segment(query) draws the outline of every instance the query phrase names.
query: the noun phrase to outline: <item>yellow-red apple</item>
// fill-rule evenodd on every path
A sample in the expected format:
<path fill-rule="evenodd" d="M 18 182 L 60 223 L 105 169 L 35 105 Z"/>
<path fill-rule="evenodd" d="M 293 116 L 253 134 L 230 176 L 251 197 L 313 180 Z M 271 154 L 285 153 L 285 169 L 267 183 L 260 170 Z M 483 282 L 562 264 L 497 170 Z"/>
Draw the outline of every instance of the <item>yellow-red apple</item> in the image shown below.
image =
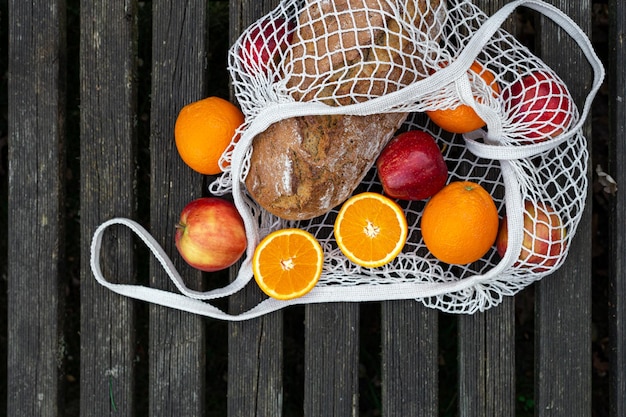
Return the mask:
<path fill-rule="evenodd" d="M 211 197 L 204 197 L 192 201 L 185 206 L 181 213 L 179 222 L 176 227 L 175 244 L 180 254 L 187 263 L 197 269 L 209 272 L 221 270 L 233 265 L 243 254 L 247 246 L 244 223 L 234 204 L 224 199 Z"/>
<path fill-rule="evenodd" d="M 548 204 L 541 202 L 533 202 L 526 200 L 524 205 L 523 226 L 523 237 L 522 248 L 516 266 L 530 268 L 536 272 L 544 272 L 558 263 L 566 249 L 566 230 L 558 213 Z M 497 251 L 502 258 L 505 254 L 508 244 L 508 232 L 507 217 L 503 216 L 496 242 Z"/>

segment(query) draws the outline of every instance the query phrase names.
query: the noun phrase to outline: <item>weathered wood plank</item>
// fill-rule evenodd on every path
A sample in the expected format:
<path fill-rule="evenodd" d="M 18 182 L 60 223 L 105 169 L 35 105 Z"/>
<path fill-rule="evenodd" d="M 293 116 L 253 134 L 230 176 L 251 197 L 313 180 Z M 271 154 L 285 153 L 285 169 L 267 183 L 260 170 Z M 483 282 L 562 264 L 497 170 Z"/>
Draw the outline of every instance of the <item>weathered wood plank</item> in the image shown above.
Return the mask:
<path fill-rule="evenodd" d="M 459 317 L 458 343 L 459 347 L 459 399 L 460 415 L 469 417 L 480 416 L 514 415 L 515 409 L 515 340 L 514 299 L 508 297 L 499 306 L 484 313 Z M 479 0 L 475 2 L 489 17 L 509 1 Z M 508 19 L 503 28 L 515 35 L 515 16 Z"/>
<path fill-rule="evenodd" d="M 430 417 L 438 415 L 438 369 L 439 365 L 438 354 L 438 312 L 415 301 L 391 301 L 382 303 L 381 329 L 382 343 L 382 414 L 389 417 L 398 416 Z"/>
<path fill-rule="evenodd" d="M 542 280 L 537 287 L 537 305 L 535 353 L 536 357 L 536 416 L 591 416 L 591 246 L 591 201 L 589 192 L 586 208 L 570 250 L 567 262 L 554 274 Z M 543 17 L 537 42 L 543 60 L 561 75 L 578 103 L 588 90 L 591 79 L 590 70 L 579 50 L 570 38 L 558 31 L 553 23 Z M 576 2 L 561 0 L 548 1 L 562 10 L 590 34 L 591 27 L 591 2 L 587 0 Z M 591 139 L 590 122 L 585 130 L 586 138 Z M 589 182 L 591 185 L 591 176 L 589 171 Z"/>
<path fill-rule="evenodd" d="M 626 84 L 623 70 L 626 66 L 626 59 L 623 40 L 626 29 L 626 4 L 620 0 L 609 0 L 610 31 L 609 36 L 609 64 L 608 69 L 610 124 L 610 151 L 609 172 L 614 176 L 619 188 L 612 200 L 610 220 L 610 251 L 611 255 L 610 278 L 609 322 L 610 330 L 610 411 L 612 417 L 626 416 L 626 282 L 624 278 L 626 274 L 626 215 L 626 192 L 626 145 L 623 139 L 626 132 Z"/>
<path fill-rule="evenodd" d="M 8 272 L 8 372 L 7 377 L 9 390 L 7 409 L 9 415 L 57 416 L 63 413 L 60 383 L 61 372 L 58 361 L 61 351 L 63 284 L 64 171 L 65 61 L 65 1 L 9 1 L 9 71 L 8 96 L 9 149 Z"/>
<path fill-rule="evenodd" d="M 355 417 L 359 416 L 358 378 L 359 360 L 359 305 L 348 303 L 328 303 L 305 306 L 305 350 L 304 417 L 328 416 L 345 417 L 351 416 Z"/>
<path fill-rule="evenodd" d="M 283 312 L 279 311 L 262 317 L 244 322 L 229 323 L 228 328 L 229 339 L 228 376 L 228 413 L 229 417 L 268 416 L 282 416 L 283 407 Z M 244 29 L 277 6 L 278 0 L 247 1 L 239 0 L 230 0 L 230 35 L 232 44 Z M 229 308 L 231 313 L 236 314 L 249 309 L 265 298 L 253 282 L 239 293 L 231 297 Z"/>
<path fill-rule="evenodd" d="M 229 324 L 228 363 L 228 417 L 242 416 L 281 416 L 283 407 L 283 317 L 280 311 L 257 319 Z M 238 307 L 244 306 L 243 301 Z"/>
<path fill-rule="evenodd" d="M 459 316 L 459 397 L 460 415 L 469 417 L 476 416 L 507 416 L 515 414 L 515 357 L 514 336 L 515 332 L 514 311 L 514 298 L 505 298 L 501 305 L 484 313 L 478 313 L 472 316 Z"/>
<path fill-rule="evenodd" d="M 119 415 L 134 416 L 134 302 L 115 295 L 95 282 L 89 267 L 89 249 L 91 236 L 95 228 L 102 222 L 116 216 L 132 217 L 135 212 L 135 140 L 134 117 L 135 91 L 132 85 L 136 62 L 134 9 L 136 2 L 81 1 L 81 70 L 80 74 L 81 96 L 81 337 L 81 378 L 80 401 L 81 412 L 86 416 Z M 129 231 L 118 229 L 107 233 L 102 252 L 102 263 L 106 275 L 113 280 L 134 277 L 133 241 Z"/>
<path fill-rule="evenodd" d="M 150 143 L 151 165 L 151 203 L 150 208 L 151 232 L 167 252 L 171 254 L 176 266 L 191 288 L 201 289 L 202 274 L 186 265 L 178 255 L 174 243 L 174 231 L 182 209 L 189 202 L 202 195 L 202 177 L 187 167 L 178 155 L 173 136 L 175 121 L 179 111 L 184 105 L 204 97 L 206 93 L 207 27 L 207 1 L 197 0 L 182 3 L 159 0 L 152 2 L 152 73 Z M 150 323 L 149 350 L 149 411 L 151 416 L 202 416 L 205 408 L 205 358 L 206 334 L 202 318 L 176 310 L 151 305 L 149 309 Z M 150 285 L 157 288 L 176 291 L 157 261 L 151 258 L 150 269 Z"/>
<path fill-rule="evenodd" d="M 304 417 L 325 416 L 359 416 L 359 408 L 358 368 L 359 362 L 359 305 L 347 303 L 333 303 L 318 305 L 306 305 L 305 310 L 305 368 Z"/>

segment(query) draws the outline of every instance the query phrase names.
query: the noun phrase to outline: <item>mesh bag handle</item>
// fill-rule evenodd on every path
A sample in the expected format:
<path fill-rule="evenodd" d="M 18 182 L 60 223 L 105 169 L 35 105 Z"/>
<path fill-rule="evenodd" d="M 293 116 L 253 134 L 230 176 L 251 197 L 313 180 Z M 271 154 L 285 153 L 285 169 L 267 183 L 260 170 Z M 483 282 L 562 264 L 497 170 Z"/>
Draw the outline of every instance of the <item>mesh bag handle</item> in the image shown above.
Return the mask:
<path fill-rule="evenodd" d="M 90 265 L 96 280 L 110 290 L 124 296 L 200 315 L 224 320 L 239 321 L 257 317 L 290 305 L 326 302 L 353 302 L 410 299 L 422 300 L 427 306 L 442 307 L 431 300 L 441 296 L 460 297 L 472 292 L 485 293 L 493 291 L 489 286 L 500 272 L 514 263 L 516 254 L 509 249 L 500 263 L 487 272 L 468 279 L 451 280 L 442 282 L 396 283 L 377 286 L 317 286 L 309 293 L 295 300 L 281 301 L 269 298 L 261 302 L 253 308 L 240 314 L 229 314 L 212 305 L 208 301 L 232 295 L 242 289 L 252 278 L 251 255 L 254 248 L 249 245 L 247 258 L 243 260 L 237 278 L 227 286 L 204 292 L 195 291 L 187 287 L 169 257 L 150 233 L 135 221 L 123 218 L 115 218 L 101 224 L 95 231 L 92 239 Z M 247 133 L 248 139 L 280 119 L 301 114 L 305 109 L 307 114 L 353 114 L 362 115 L 379 113 L 381 108 L 391 108 L 397 103 L 413 99 L 416 93 L 435 92 L 451 79 L 456 80 L 457 90 L 468 93 L 465 74 L 484 46 L 517 7 L 525 6 L 535 10 L 550 18 L 575 40 L 593 69 L 594 79 L 579 120 L 569 131 L 553 141 L 518 147 L 503 147 L 491 143 L 485 131 L 477 131 L 464 136 L 467 148 L 479 157 L 499 160 L 507 193 L 506 208 L 521 207 L 522 197 L 515 175 L 516 166 L 509 162 L 539 155 L 580 134 L 580 129 L 590 111 L 592 101 L 604 78 L 604 70 L 586 35 L 570 18 L 557 8 L 538 0 L 518 0 L 505 5 L 485 22 L 472 36 L 454 62 L 435 74 L 397 91 L 354 105 L 333 107 L 317 103 L 280 103 L 271 105 L 256 115 L 232 153 L 232 172 L 241 172 L 245 154 L 249 145 L 245 139 Z M 100 263 L 100 253 L 105 230 L 115 225 L 127 227 L 142 240 L 162 266 L 180 293 L 138 285 L 113 283 L 105 278 Z M 499 130 L 499 122 L 489 110 L 473 103 L 475 110 L 487 123 L 488 131 Z M 233 198 L 239 210 L 248 210 L 245 196 L 241 189 L 241 181 L 232 179 Z M 495 302 L 487 303 L 476 302 L 459 312 L 470 313 L 486 309 L 496 304 L 498 297 L 514 293 L 503 286 Z M 259 237 L 254 217 L 242 215 L 246 224 L 246 230 L 255 234 L 248 240 L 255 243 Z M 513 209 L 510 213 L 509 224 L 522 225 L 522 214 Z M 516 235 L 509 242 L 510 247 L 521 247 L 522 235 Z"/>
<path fill-rule="evenodd" d="M 294 300 L 281 301 L 270 298 L 263 301 L 253 308 L 241 314 L 229 314 L 205 301 L 229 296 L 239 291 L 247 282 L 236 280 L 226 287 L 206 292 L 195 291 L 187 287 L 171 260 L 160 245 L 143 226 L 133 220 L 125 218 L 113 218 L 101 224 L 94 233 L 91 245 L 91 254 L 90 265 L 95 278 L 100 284 L 112 291 L 123 296 L 212 318 L 233 321 L 241 321 L 261 316 L 270 312 L 275 311 L 290 305 L 320 302 L 355 302 L 385 299 L 411 299 L 415 298 L 411 290 L 413 285 L 402 285 L 391 288 L 372 288 L 366 295 L 362 294 L 362 290 L 345 288 L 349 290 L 338 294 L 330 288 L 322 288 L 319 294 L 311 296 L 310 293 Z M 181 294 L 140 285 L 112 283 L 105 278 L 101 268 L 99 255 L 105 230 L 117 224 L 129 228 L 135 235 L 139 237 L 156 258 Z M 428 294 L 443 294 L 447 292 L 462 289 L 462 285 L 447 285 L 437 284 L 424 291 Z"/>

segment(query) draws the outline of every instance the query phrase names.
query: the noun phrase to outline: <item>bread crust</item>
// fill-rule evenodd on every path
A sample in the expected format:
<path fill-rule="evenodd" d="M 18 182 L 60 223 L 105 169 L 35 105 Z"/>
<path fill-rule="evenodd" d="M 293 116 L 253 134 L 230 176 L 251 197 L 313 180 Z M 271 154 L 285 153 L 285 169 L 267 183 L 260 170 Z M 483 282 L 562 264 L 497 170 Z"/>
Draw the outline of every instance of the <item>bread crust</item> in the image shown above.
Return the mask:
<path fill-rule="evenodd" d="M 309 219 L 322 215 L 344 201 L 360 183 L 382 149 L 406 119 L 407 113 L 389 113 L 375 116 L 345 116 L 339 115 L 317 116 L 305 116 L 287 119 L 271 125 L 265 133 L 256 137 L 246 184 L 254 199 L 269 212 L 284 219 L 295 220 Z"/>

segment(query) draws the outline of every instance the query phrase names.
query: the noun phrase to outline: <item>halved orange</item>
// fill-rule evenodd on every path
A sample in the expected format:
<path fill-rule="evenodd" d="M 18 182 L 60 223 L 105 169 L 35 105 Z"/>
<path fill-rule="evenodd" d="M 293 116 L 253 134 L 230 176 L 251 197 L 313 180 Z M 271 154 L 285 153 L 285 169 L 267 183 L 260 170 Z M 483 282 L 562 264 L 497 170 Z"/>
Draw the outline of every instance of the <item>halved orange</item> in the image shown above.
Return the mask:
<path fill-rule="evenodd" d="M 271 297 L 282 300 L 292 299 L 308 293 L 318 282 L 322 272 L 323 262 L 323 251 L 321 245 L 311 233 L 298 228 L 289 228 L 275 231 L 266 236 L 257 246 L 253 255 L 252 264 L 253 274 L 258 285 L 263 292 Z"/>
<path fill-rule="evenodd" d="M 398 204 L 389 198 L 375 192 L 365 192 L 353 196 L 344 203 L 339 212 L 334 225 L 334 234 L 337 245 L 345 256 L 351 261 L 358 265 L 371 268 L 379 267 L 389 263 L 399 255 L 405 245 L 408 234 L 408 227 L 406 218 L 402 209 Z"/>

